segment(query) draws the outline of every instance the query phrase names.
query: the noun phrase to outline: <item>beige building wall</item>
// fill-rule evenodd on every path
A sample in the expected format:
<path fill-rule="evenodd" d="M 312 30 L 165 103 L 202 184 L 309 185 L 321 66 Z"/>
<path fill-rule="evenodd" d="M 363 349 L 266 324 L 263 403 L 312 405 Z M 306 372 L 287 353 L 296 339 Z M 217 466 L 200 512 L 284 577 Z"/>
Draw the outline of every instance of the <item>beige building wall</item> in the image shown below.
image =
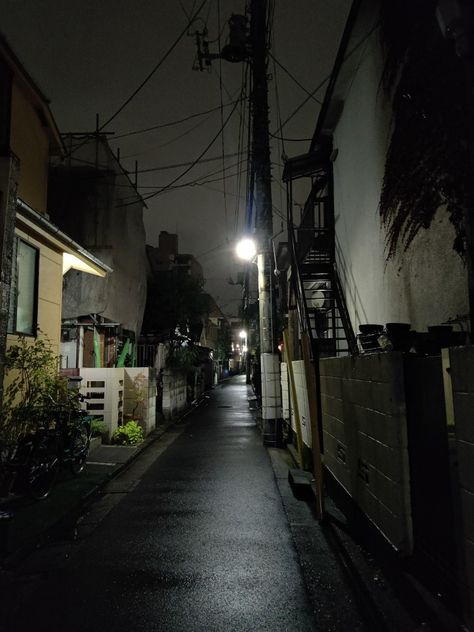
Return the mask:
<path fill-rule="evenodd" d="M 55 251 L 21 230 L 16 229 L 16 235 L 26 242 L 39 249 L 38 299 L 38 326 L 41 331 L 40 336 L 46 336 L 51 343 L 55 353 L 59 355 L 59 348 L 61 325 L 62 291 L 62 253 Z M 7 338 L 9 343 L 15 340 L 17 336 L 11 335 Z"/>
<path fill-rule="evenodd" d="M 37 211 L 42 213 L 46 212 L 47 197 L 49 142 L 46 127 L 42 125 L 40 118 L 34 106 L 34 101 L 28 98 L 28 94 L 14 82 L 12 92 L 11 139 L 10 144 L 12 150 L 20 160 L 20 176 L 18 186 L 18 196 Z"/>

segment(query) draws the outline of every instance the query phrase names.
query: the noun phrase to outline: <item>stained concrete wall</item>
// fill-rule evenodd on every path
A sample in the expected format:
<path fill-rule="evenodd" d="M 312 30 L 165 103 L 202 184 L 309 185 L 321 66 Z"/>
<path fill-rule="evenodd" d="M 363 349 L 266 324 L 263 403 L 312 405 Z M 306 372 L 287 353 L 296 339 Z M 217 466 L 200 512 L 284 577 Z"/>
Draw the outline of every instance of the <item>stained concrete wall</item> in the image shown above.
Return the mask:
<path fill-rule="evenodd" d="M 162 409 L 165 419 L 171 419 L 179 415 L 187 407 L 187 376 L 185 372 L 181 372 L 168 369 L 165 369 L 163 373 L 163 398 Z"/>
<path fill-rule="evenodd" d="M 468 312 L 466 271 L 460 258 L 453 250 L 454 230 L 441 208 L 429 230 L 421 230 L 408 250 L 399 254 L 392 262 L 386 263 L 385 232 L 381 225 L 378 209 L 386 156 L 391 130 L 391 106 L 387 103 L 380 85 L 383 60 L 380 45 L 380 34 L 377 28 L 356 52 L 357 63 L 344 97 L 344 109 L 333 134 L 334 148 L 338 151 L 334 166 L 334 195 L 336 226 L 337 263 L 351 320 L 355 331 L 360 323 L 411 322 L 413 327 L 421 331 L 431 324 L 438 324 L 451 317 Z M 365 33 L 369 32 L 377 18 L 376 11 L 368 12 Z"/>
<path fill-rule="evenodd" d="M 474 346 L 450 349 L 450 372 L 452 383 L 455 423 L 455 430 L 461 506 L 461 515 L 463 534 L 463 546 L 465 558 L 466 583 L 468 592 L 470 629 L 474 629 L 474 465 Z"/>
<path fill-rule="evenodd" d="M 411 553 L 413 544 L 407 439 L 407 427 L 402 356 L 398 353 L 324 359 L 320 362 L 324 456 L 325 465 L 373 523 L 396 549 L 405 554 Z"/>
<path fill-rule="evenodd" d="M 113 272 L 104 279 L 71 270 L 64 276 L 63 318 L 70 319 L 93 313 L 118 323 L 138 335 L 141 329 L 146 297 L 146 271 L 145 232 L 143 220 L 143 203 L 105 142 L 90 141 L 73 152 L 69 165 L 58 164 L 51 170 L 49 206 L 53 221 L 78 242 L 112 268 Z"/>

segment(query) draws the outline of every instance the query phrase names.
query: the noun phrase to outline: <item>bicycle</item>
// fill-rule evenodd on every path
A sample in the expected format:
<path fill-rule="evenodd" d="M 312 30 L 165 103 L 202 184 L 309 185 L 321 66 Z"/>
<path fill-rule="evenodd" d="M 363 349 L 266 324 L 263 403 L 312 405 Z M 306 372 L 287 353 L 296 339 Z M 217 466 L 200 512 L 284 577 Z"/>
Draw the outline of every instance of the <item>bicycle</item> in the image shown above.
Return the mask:
<path fill-rule="evenodd" d="M 91 431 L 91 418 L 84 410 L 73 407 L 56 406 L 51 408 L 30 410 L 29 426 L 30 430 L 14 443 L 2 448 L 1 468 L 7 495 L 21 495 L 26 492 L 35 499 L 40 500 L 47 498 L 52 489 L 59 471 L 67 463 L 74 476 L 80 474 L 85 466 L 90 443 Z"/>

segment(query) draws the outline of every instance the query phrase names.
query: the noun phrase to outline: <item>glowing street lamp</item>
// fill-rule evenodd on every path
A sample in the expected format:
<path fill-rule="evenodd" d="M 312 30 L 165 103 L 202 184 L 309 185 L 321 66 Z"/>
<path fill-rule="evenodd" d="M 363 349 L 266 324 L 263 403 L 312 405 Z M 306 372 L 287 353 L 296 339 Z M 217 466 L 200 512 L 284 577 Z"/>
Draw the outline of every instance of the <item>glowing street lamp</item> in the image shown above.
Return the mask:
<path fill-rule="evenodd" d="M 251 261 L 255 257 L 257 253 L 256 244 L 254 240 L 250 238 L 244 238 L 239 241 L 236 247 L 236 253 L 239 258 L 247 261 Z"/>

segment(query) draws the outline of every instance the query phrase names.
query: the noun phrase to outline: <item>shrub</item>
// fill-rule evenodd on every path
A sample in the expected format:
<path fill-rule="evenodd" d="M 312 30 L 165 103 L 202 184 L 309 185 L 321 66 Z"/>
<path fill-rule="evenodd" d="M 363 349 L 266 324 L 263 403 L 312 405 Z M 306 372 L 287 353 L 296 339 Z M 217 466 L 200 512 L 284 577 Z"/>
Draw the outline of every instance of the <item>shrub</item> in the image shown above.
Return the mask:
<path fill-rule="evenodd" d="M 106 432 L 107 430 L 107 426 L 103 420 L 101 419 L 92 419 L 91 422 L 91 436 L 94 437 L 100 436 Z"/>
<path fill-rule="evenodd" d="M 9 347 L 5 355 L 5 367 L 9 382 L 4 392 L 3 407 L 0 413 L 0 440 L 7 442 L 15 441 L 23 434 L 35 429 L 37 422 L 50 416 L 54 418 L 57 414 L 58 407 L 74 410 L 78 409 L 78 392 L 68 388 L 68 379 L 58 373 L 59 359 L 55 354 L 48 338 L 44 336 L 33 341 L 28 336 L 19 336 L 16 342 Z"/>
<path fill-rule="evenodd" d="M 143 430 L 137 422 L 132 420 L 128 422 L 124 425 L 117 428 L 113 435 L 113 442 L 122 445 L 136 445 L 142 442 L 144 438 Z"/>

